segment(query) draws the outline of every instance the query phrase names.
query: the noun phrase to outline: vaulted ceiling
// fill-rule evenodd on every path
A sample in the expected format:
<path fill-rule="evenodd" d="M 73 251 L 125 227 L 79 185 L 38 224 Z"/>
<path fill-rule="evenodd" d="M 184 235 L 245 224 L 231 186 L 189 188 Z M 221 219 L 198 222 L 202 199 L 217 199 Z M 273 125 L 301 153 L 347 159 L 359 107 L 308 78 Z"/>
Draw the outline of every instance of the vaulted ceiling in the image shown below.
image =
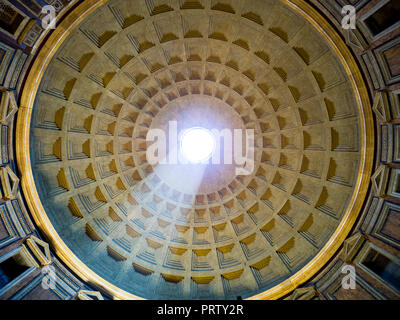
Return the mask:
<path fill-rule="evenodd" d="M 365 184 L 369 177 L 372 153 L 367 153 L 371 137 L 367 135 L 370 114 L 357 67 L 332 28 L 307 5 L 294 1 L 214 1 L 112 1 L 106 1 L 88 14 L 81 10 L 81 22 L 68 30 L 65 39 L 52 48 L 51 41 L 41 67 L 40 85 L 31 87 L 33 95 L 29 136 L 29 164 L 40 203 L 39 209 L 48 219 L 48 234 L 68 252 L 66 261 L 82 269 L 82 264 L 103 284 L 110 284 L 110 291 L 143 298 L 201 298 L 218 299 L 267 295 L 272 288 L 309 277 L 329 258 L 351 228 L 365 194 Z M 232 167 L 205 168 L 197 188 L 190 188 L 190 173 L 176 172 L 172 177 L 146 160 L 146 136 L 149 129 L 162 127 L 165 122 L 174 118 L 187 126 L 212 124 L 220 128 L 255 129 L 255 168 L 251 175 L 236 175 Z M 61 25 L 67 29 L 68 19 Z"/>

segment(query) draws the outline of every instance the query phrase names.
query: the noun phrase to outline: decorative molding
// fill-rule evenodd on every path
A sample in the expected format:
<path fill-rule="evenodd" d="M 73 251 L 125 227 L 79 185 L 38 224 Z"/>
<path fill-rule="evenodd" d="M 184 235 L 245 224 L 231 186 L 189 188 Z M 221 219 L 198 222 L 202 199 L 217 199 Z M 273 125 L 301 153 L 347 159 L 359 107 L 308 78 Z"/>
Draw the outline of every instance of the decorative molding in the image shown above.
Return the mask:
<path fill-rule="evenodd" d="M 13 92 L 11 91 L 2 91 L 0 106 L 0 123 L 6 124 L 10 121 L 11 121 L 14 115 L 18 110 L 18 106 Z"/>
<path fill-rule="evenodd" d="M 299 288 L 294 291 L 289 298 L 289 300 L 310 300 L 317 296 L 318 296 L 318 294 L 317 290 L 313 287 L 306 287 L 304 288 Z"/>
<path fill-rule="evenodd" d="M 8 200 L 13 199 L 16 197 L 18 191 L 19 179 L 15 174 L 10 168 L 9 166 L 4 166 L 6 167 L 0 167 L 0 180 L 2 188 L 2 193 L 0 190 L 0 196 L 4 199 Z"/>
<path fill-rule="evenodd" d="M 47 243 L 39 239 L 35 236 L 29 236 L 25 241 L 27 245 L 38 260 L 42 266 L 44 266 L 50 264 L 52 260 L 51 258 L 49 246 Z"/>
<path fill-rule="evenodd" d="M 364 52 L 368 47 L 368 44 L 364 41 L 362 36 L 358 30 L 348 29 L 349 30 L 345 30 L 345 35 L 346 43 L 354 49 L 360 52 Z"/>
<path fill-rule="evenodd" d="M 390 169 L 386 166 L 385 165 L 381 165 L 375 172 L 372 176 L 371 179 L 373 189 L 376 195 L 379 196 L 383 197 L 386 193 L 386 188 L 388 180 L 389 174 Z"/>
<path fill-rule="evenodd" d="M 379 117 L 382 122 L 389 122 L 391 119 L 390 111 L 389 106 L 388 97 L 386 92 L 384 92 L 380 91 L 376 93 L 374 100 L 373 106 L 373 110 L 378 117 Z"/>
<path fill-rule="evenodd" d="M 79 300 L 104 300 L 104 299 L 100 292 L 96 291 L 80 290 L 77 296 Z"/>
<path fill-rule="evenodd" d="M 345 240 L 343 249 L 342 253 L 343 259 L 346 263 L 351 263 L 358 251 L 364 243 L 366 239 L 364 235 L 360 232 L 358 232 L 349 238 Z"/>

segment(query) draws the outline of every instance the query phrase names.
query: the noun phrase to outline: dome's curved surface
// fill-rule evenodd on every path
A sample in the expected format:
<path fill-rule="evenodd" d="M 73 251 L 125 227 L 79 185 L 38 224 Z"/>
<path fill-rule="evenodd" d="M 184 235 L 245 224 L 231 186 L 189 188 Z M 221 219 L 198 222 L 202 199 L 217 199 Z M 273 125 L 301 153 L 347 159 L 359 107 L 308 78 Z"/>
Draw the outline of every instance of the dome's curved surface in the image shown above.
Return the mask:
<path fill-rule="evenodd" d="M 116 289 L 144 298 L 202 298 L 217 299 L 255 296 L 285 282 L 294 276 L 303 277 L 308 263 L 328 253 L 331 245 L 344 240 L 340 232 L 349 232 L 366 191 L 363 182 L 368 181 L 372 155 L 366 152 L 371 142 L 366 134 L 369 114 L 365 117 L 364 94 L 355 64 L 347 64 L 336 46 L 342 40 L 335 38 L 334 32 L 314 25 L 311 7 L 297 8 L 291 1 L 170 1 L 168 5 L 158 1 L 111 1 L 104 2 L 69 31 L 45 68 L 35 95 L 30 126 L 30 164 L 41 205 L 55 231 L 73 256 Z M 180 129 L 194 126 L 255 130 L 255 168 L 250 176 L 237 176 L 233 166 L 205 166 L 196 179 L 193 167 L 186 170 L 151 166 L 146 159 L 146 135 L 150 128 L 165 128 L 168 120 L 177 120 Z M 311 17 L 301 12 L 308 9 Z"/>

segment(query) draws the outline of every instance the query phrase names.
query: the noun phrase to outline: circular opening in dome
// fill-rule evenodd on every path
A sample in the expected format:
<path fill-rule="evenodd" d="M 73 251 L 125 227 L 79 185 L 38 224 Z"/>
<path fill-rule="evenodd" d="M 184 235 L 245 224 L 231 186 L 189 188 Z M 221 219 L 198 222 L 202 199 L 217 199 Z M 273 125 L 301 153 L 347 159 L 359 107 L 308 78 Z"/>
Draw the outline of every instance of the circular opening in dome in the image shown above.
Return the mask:
<path fill-rule="evenodd" d="M 200 127 L 195 127 L 184 131 L 181 136 L 180 141 L 180 146 L 182 155 L 191 163 L 200 163 L 208 160 L 212 155 L 214 151 L 215 147 L 215 139 L 212 133 L 208 130 L 204 128 Z"/>

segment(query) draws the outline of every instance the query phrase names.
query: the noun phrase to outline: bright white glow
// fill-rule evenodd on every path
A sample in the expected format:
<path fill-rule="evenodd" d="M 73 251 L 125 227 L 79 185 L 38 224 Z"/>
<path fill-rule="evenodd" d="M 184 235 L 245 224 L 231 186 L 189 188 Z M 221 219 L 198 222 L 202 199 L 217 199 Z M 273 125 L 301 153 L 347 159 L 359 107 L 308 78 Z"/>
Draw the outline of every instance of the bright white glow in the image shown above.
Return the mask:
<path fill-rule="evenodd" d="M 182 155 L 191 163 L 201 163 L 208 160 L 211 156 L 214 151 L 215 147 L 215 140 L 213 134 L 208 130 L 204 128 L 199 127 L 195 127 L 187 130 L 182 133 L 180 141 L 181 151 Z"/>

